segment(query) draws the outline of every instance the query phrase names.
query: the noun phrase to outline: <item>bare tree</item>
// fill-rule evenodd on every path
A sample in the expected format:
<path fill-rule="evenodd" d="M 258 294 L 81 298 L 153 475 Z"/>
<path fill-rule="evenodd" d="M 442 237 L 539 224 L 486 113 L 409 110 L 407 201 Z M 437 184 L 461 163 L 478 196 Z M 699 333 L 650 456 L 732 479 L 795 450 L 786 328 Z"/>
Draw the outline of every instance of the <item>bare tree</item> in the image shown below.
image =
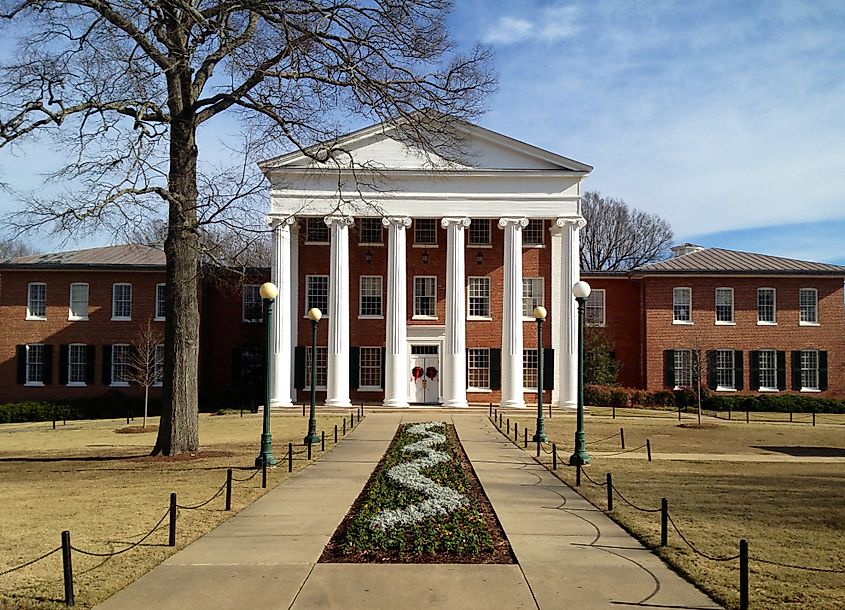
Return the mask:
<path fill-rule="evenodd" d="M 131 354 L 127 376 L 129 381 L 136 383 L 144 388 L 144 398 L 143 427 L 145 428 L 148 415 L 149 390 L 154 384 L 162 382 L 161 360 L 157 356 L 157 351 L 163 344 L 163 337 L 160 332 L 153 327 L 152 323 L 148 320 L 146 325 L 140 329 L 131 346 Z"/>
<path fill-rule="evenodd" d="M 17 257 L 30 255 L 35 253 L 33 249 L 27 244 L 23 242 L 10 239 L 0 239 L 0 261 Z"/>
<path fill-rule="evenodd" d="M 589 191 L 584 193 L 582 200 L 582 213 L 588 224 L 581 230 L 580 255 L 582 268 L 586 270 L 626 270 L 668 257 L 673 235 L 671 228 L 667 222 L 656 215 L 629 208 L 623 200 L 602 196 L 599 192 Z"/>
<path fill-rule="evenodd" d="M 456 141 L 448 122 L 476 117 L 494 85 L 487 49 L 478 46 L 462 54 L 455 51 L 444 24 L 451 4 L 448 0 L 287 0 L 0 0 L 0 34 L 19 43 L 12 62 L 0 68 L 0 148 L 41 133 L 54 137 L 70 162 L 51 177 L 76 188 L 72 196 L 51 199 L 28 197 L 24 213 L 10 221 L 18 228 L 41 227 L 78 234 L 82 227 L 132 227 L 151 217 L 166 219 L 167 280 L 164 381 L 161 424 L 153 454 L 191 452 L 199 448 L 197 375 L 199 319 L 197 295 L 201 227 L 212 222 L 236 227 L 249 220 L 258 225 L 246 202 L 266 188 L 246 155 L 237 167 L 219 169 L 200 163 L 198 130 L 219 115 L 234 113 L 243 122 L 247 151 L 268 153 L 266 146 L 300 150 L 310 158 L 325 161 L 325 149 L 314 144 L 335 141 L 349 121 L 390 122 L 403 139 L 431 152 Z"/>

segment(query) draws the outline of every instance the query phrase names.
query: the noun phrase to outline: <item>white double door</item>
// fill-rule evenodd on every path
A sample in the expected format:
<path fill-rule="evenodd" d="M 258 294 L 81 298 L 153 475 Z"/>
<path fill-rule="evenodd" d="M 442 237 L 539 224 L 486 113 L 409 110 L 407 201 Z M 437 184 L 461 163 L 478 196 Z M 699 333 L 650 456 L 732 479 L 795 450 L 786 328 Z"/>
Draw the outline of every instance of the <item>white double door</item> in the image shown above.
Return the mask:
<path fill-rule="evenodd" d="M 437 345 L 415 345 L 411 344 L 411 350 L 409 374 L 410 388 L 409 396 L 412 403 L 439 404 L 440 400 L 440 361 Z"/>

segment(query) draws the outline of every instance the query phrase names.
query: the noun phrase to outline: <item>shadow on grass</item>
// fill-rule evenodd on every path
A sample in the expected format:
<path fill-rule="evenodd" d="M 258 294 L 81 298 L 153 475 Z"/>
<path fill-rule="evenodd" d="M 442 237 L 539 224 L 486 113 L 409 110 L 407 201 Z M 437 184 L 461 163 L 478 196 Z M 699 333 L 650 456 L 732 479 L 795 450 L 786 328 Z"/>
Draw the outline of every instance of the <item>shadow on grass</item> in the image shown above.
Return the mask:
<path fill-rule="evenodd" d="M 845 457 L 845 448 L 827 447 L 791 446 L 751 446 L 754 448 L 781 453 L 796 457 Z"/>
<path fill-rule="evenodd" d="M 27 457 L 4 457 L 0 458 L 0 463 L 7 462 L 42 463 L 62 462 L 66 461 L 73 462 L 89 462 L 87 461 L 101 462 L 128 460 L 148 457 L 148 453 L 143 454 L 120 456 L 61 456 Z"/>

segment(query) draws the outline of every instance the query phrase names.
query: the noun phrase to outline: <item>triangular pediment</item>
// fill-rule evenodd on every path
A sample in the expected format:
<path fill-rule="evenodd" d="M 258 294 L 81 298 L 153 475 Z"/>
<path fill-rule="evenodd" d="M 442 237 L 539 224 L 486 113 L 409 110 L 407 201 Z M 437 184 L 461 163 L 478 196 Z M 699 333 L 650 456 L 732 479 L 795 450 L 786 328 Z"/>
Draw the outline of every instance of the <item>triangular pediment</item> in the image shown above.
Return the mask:
<path fill-rule="evenodd" d="M 404 136 L 402 130 L 387 124 L 379 124 L 344 135 L 333 141 L 319 144 L 308 149 L 308 154 L 298 151 L 262 162 L 259 166 L 265 171 L 318 167 L 322 165 L 349 166 L 351 161 L 356 167 L 373 167 L 382 170 L 407 170 L 474 171 L 483 170 L 546 171 L 589 173 L 593 167 L 464 121 L 451 121 L 449 125 L 452 137 L 442 138 L 449 143 L 427 152 Z M 332 156 L 324 163 L 318 163 L 312 156 L 321 157 L 325 154 Z"/>

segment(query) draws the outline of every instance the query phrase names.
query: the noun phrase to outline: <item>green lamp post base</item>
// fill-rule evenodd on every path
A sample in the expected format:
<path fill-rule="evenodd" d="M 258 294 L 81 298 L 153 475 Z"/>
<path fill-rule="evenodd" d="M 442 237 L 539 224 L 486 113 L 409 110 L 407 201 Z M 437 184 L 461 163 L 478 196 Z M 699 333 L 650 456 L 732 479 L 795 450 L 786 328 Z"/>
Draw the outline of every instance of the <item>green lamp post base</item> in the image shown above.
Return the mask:
<path fill-rule="evenodd" d="M 316 432 L 311 432 L 305 437 L 303 442 L 306 444 L 319 444 L 321 441 L 321 437 L 316 434 Z"/>
<path fill-rule="evenodd" d="M 586 449 L 585 436 L 585 432 L 576 432 L 575 439 L 575 449 L 569 460 L 569 465 L 573 466 L 591 464 L 591 458 Z"/>
<path fill-rule="evenodd" d="M 278 463 L 272 452 L 271 435 L 269 434 L 262 434 L 261 443 L 261 450 L 255 461 L 255 468 L 260 468 L 266 457 L 266 462 L 267 466 L 274 466 Z"/>

